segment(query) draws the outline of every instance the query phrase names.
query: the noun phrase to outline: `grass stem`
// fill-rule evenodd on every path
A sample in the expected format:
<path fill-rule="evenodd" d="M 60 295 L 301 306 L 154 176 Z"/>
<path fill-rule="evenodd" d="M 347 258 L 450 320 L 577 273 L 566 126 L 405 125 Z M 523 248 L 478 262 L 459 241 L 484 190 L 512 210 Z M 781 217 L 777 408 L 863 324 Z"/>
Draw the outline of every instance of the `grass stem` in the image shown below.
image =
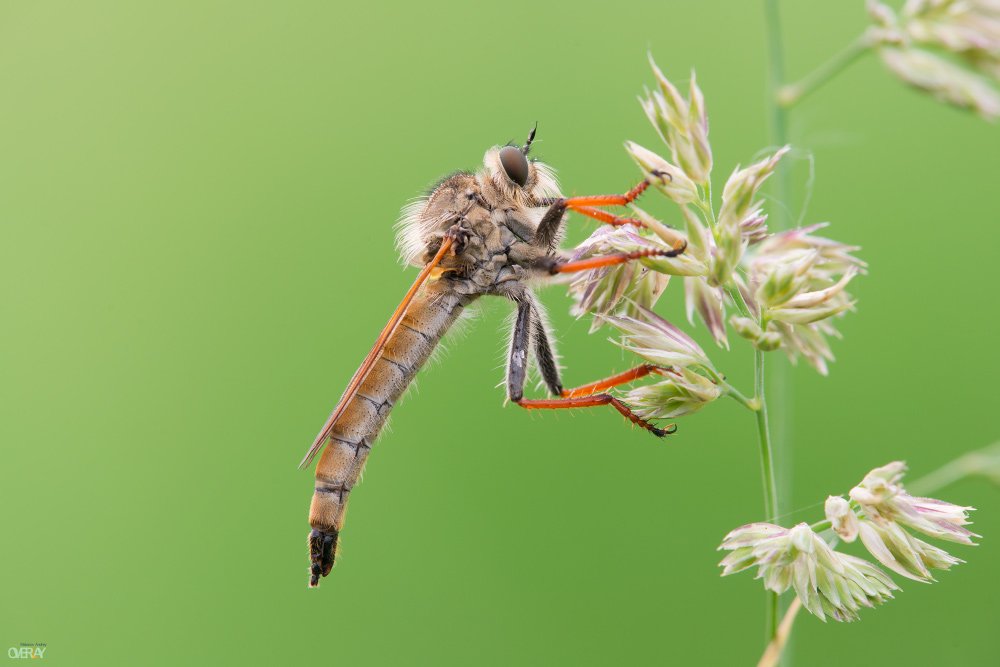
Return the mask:
<path fill-rule="evenodd" d="M 756 413 L 761 446 L 761 462 L 766 512 L 769 520 L 781 515 L 777 491 L 780 480 L 783 498 L 790 498 L 790 477 L 788 473 L 792 464 L 789 443 L 791 427 L 790 401 L 791 391 L 791 377 L 788 364 L 780 362 L 773 367 L 768 387 L 765 387 L 763 352 L 755 349 L 755 376 L 756 398 L 761 409 Z M 778 104 L 778 93 L 784 83 L 785 71 L 779 0 L 764 0 L 766 31 L 768 46 L 768 102 L 771 142 L 775 148 L 788 144 L 788 121 L 786 108 Z M 790 180 L 787 165 L 778 163 L 774 179 L 774 198 L 777 202 L 769 221 L 776 230 L 787 229 L 791 224 Z M 768 642 L 773 641 L 777 630 L 780 607 L 778 596 L 769 592 L 766 607 L 766 625 Z M 778 413 L 773 441 L 765 393 L 770 388 L 770 394 Z M 777 469 L 775 465 L 775 450 L 777 454 Z"/>
<path fill-rule="evenodd" d="M 774 521 L 778 515 L 778 506 L 772 443 L 768 420 L 768 409 L 765 392 L 765 364 L 763 351 L 754 349 L 755 368 L 754 377 L 756 397 L 755 398 L 758 408 L 755 413 L 757 424 L 760 449 L 760 459 L 766 521 Z M 779 609 L 778 594 L 768 591 L 766 605 L 766 635 L 769 642 L 773 641 L 776 635 L 780 610 Z"/>
<path fill-rule="evenodd" d="M 855 40 L 846 48 L 811 73 L 795 83 L 782 86 L 775 91 L 777 105 L 785 109 L 790 108 L 800 102 L 807 96 L 838 75 L 860 57 L 871 49 L 872 44 L 867 35 L 862 35 Z"/>

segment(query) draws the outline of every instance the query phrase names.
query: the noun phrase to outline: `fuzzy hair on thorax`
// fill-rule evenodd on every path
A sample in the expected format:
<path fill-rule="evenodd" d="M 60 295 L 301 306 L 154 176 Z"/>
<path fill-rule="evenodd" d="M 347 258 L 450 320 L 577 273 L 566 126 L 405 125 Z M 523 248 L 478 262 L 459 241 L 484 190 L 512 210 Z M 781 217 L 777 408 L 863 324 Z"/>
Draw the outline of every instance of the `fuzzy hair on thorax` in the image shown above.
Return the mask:
<path fill-rule="evenodd" d="M 440 181 L 425 195 L 410 202 L 403 208 L 397 227 L 397 245 L 402 263 L 417 266 L 425 264 L 427 251 L 463 213 L 484 247 L 495 244 L 487 241 L 530 242 L 545 209 L 543 203 L 546 199 L 561 197 L 553 169 L 540 161 L 529 160 L 528 179 L 522 187 L 508 177 L 500 161 L 499 154 L 502 147 L 494 146 L 485 153 L 482 166 L 475 172 L 457 172 Z M 490 226 L 506 229 L 509 234 L 497 229 L 503 238 L 513 234 L 513 239 L 497 239 Z M 488 260 L 487 255 L 475 259 Z"/>

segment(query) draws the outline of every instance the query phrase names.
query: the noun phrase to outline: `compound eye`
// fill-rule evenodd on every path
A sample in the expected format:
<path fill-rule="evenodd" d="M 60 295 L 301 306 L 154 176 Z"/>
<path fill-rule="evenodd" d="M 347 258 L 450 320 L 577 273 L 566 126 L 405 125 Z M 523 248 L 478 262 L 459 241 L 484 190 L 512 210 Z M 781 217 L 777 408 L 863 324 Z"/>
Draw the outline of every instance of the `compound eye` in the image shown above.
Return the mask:
<path fill-rule="evenodd" d="M 527 159 L 520 149 L 513 146 L 506 146 L 500 150 L 499 155 L 500 161 L 509 179 L 522 187 L 526 185 L 529 175 L 529 167 Z"/>

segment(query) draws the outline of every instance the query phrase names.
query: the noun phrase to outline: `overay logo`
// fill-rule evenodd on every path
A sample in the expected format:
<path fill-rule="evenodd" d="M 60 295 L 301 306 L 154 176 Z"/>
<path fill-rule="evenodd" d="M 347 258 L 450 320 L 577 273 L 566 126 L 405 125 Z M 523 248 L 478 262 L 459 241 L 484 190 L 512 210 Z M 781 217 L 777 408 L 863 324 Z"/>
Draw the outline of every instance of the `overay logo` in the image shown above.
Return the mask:
<path fill-rule="evenodd" d="M 37 643 L 31 644 L 22 642 L 19 646 L 13 646 L 8 649 L 8 657 L 11 659 L 43 659 L 48 645 L 44 643 Z"/>

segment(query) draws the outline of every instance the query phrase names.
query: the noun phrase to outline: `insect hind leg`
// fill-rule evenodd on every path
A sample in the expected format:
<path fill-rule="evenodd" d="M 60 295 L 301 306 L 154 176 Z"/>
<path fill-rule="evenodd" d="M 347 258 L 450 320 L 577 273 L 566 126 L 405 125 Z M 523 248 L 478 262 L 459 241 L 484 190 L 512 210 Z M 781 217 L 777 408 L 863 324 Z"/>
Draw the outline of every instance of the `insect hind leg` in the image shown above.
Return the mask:
<path fill-rule="evenodd" d="M 514 402 L 526 409 L 569 409 L 593 407 L 604 405 L 610 405 L 629 421 L 658 437 L 662 437 L 676 432 L 676 425 L 671 424 L 665 428 L 660 428 L 639 416 L 620 400 L 609 394 L 592 394 L 594 395 L 571 398 L 545 399 L 521 399 Z"/>
<path fill-rule="evenodd" d="M 338 543 L 339 531 L 334 527 L 328 530 L 313 529 L 310 533 L 308 540 L 311 561 L 309 587 L 313 588 L 318 587 L 320 578 L 329 574 L 334 564 Z"/>
<path fill-rule="evenodd" d="M 532 315 L 532 303 L 529 296 L 523 294 L 516 298 L 518 308 L 512 335 L 507 379 L 508 399 L 526 409 L 567 409 L 593 407 L 601 405 L 610 405 L 628 420 L 660 438 L 677 430 L 674 424 L 661 429 L 640 416 L 616 397 L 606 393 L 578 394 L 592 391 L 596 392 L 637 379 L 651 373 L 668 370 L 650 365 L 645 365 L 618 375 L 566 392 L 558 384 L 551 389 L 559 389 L 560 398 L 544 399 L 527 399 L 523 397 Z"/>
<path fill-rule="evenodd" d="M 609 377 L 578 387 L 563 390 L 560 394 L 562 398 L 573 398 L 595 394 L 620 385 L 629 383 L 652 374 L 663 375 L 668 373 L 679 374 L 670 367 L 661 366 L 647 363 Z"/>

